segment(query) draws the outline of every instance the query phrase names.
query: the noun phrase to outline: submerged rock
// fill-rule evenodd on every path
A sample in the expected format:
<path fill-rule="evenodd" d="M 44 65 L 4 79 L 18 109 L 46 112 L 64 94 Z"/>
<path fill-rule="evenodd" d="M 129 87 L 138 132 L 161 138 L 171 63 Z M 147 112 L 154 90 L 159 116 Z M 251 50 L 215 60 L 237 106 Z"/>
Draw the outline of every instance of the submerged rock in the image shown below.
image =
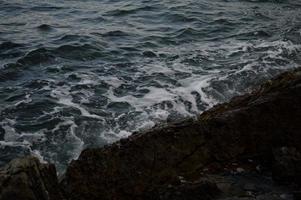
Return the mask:
<path fill-rule="evenodd" d="M 29 157 L 31 156 L 20 159 L 16 159 L 12 161 L 2 169 L 0 171 L 0 199 L 3 200 L 62 200 L 63 198 L 60 191 L 56 174 L 56 170 L 53 164 L 41 164 L 37 158 Z"/>

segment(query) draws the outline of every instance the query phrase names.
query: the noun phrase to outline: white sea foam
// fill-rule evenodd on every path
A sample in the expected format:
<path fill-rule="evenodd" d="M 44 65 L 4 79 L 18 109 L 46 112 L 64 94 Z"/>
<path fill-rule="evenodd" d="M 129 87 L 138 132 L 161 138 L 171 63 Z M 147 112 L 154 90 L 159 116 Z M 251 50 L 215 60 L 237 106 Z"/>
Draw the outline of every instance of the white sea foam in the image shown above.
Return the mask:
<path fill-rule="evenodd" d="M 37 158 L 38 158 L 41 163 L 48 163 L 44 158 L 41 153 L 41 152 L 35 149 L 36 150 L 32 150 L 31 153 L 31 154 Z"/>
<path fill-rule="evenodd" d="M 46 149 L 40 148 L 32 149 L 33 144 L 40 145 L 47 141 L 45 133 L 50 131 L 54 136 L 51 140 L 51 145 L 56 146 L 60 149 L 64 149 L 64 154 L 68 157 L 68 161 L 77 158 L 81 151 L 87 146 L 85 137 L 99 137 L 94 140 L 103 140 L 107 143 L 111 143 L 128 136 L 134 131 L 138 131 L 150 129 L 158 123 L 167 122 L 174 114 L 184 118 L 194 116 L 218 103 L 227 96 L 228 98 L 238 93 L 237 89 L 223 84 L 224 91 L 211 86 L 213 82 L 224 82 L 224 84 L 239 84 L 247 76 L 243 73 L 253 72 L 252 76 L 266 74 L 271 67 L 280 71 L 287 68 L 294 67 L 294 63 L 290 62 L 287 66 L 274 64 L 274 60 L 287 60 L 287 55 L 297 54 L 301 49 L 300 45 L 295 45 L 287 41 L 268 42 L 264 41 L 248 42 L 236 42 L 231 40 L 221 45 L 210 43 L 195 44 L 189 47 L 184 47 L 174 50 L 180 57 L 170 63 L 158 61 L 140 66 L 139 70 L 131 78 L 135 80 L 144 76 L 153 77 L 158 85 L 137 84 L 137 89 L 149 91 L 141 96 L 135 96 L 132 92 L 116 95 L 114 91 L 124 84 L 134 84 L 121 78 L 118 74 L 109 77 L 101 76 L 92 73 L 76 73 L 81 80 L 77 82 L 70 82 L 60 85 L 54 80 L 48 80 L 48 84 L 38 91 L 48 91 L 57 104 L 51 111 L 44 112 L 37 120 L 53 116 L 59 117 L 60 121 L 50 130 L 41 129 L 39 132 L 17 133 L 14 127 L 17 122 L 8 118 L 0 124 L 5 131 L 4 141 L 0 141 L 0 146 L 23 147 L 42 161 L 49 160 L 61 166 L 58 160 L 60 154 L 59 150 L 50 152 Z M 108 99 L 108 103 L 115 102 L 127 102 L 132 107 L 127 113 L 116 113 L 105 110 L 107 118 L 91 113 L 84 103 L 90 103 L 89 99 L 95 95 L 94 88 L 104 82 L 110 86 L 107 92 L 103 94 Z M 84 117 L 101 124 L 101 129 L 94 128 L 90 129 L 83 126 L 89 126 L 89 121 L 85 124 L 75 124 L 75 118 Z M 201 63 L 203 58 L 212 62 L 210 66 L 201 66 L 197 68 L 183 61 L 183 58 L 193 59 Z M 68 117 L 59 114 L 66 107 L 71 107 L 80 111 L 80 116 Z M 219 63 L 239 53 L 243 53 L 236 62 L 227 68 Z M 20 101 L 11 106 L 13 107 L 33 102 L 31 92 Z M 74 90 L 72 86 L 87 86 Z M 138 112 L 135 117 L 130 116 L 130 112 Z M 181 79 L 177 74 L 185 74 Z M 60 140 L 61 134 L 63 134 L 63 141 Z M 169 53 L 170 49 L 165 49 L 164 51 Z M 86 134 L 93 134 L 96 136 L 90 136 Z M 199 103 L 204 104 L 200 108 Z M 59 137 L 55 138 L 57 133 Z"/>
<path fill-rule="evenodd" d="M 104 81 L 108 84 L 114 88 L 118 88 L 120 85 L 124 83 L 125 82 L 121 80 L 117 77 L 113 77 L 115 76 L 107 77 L 107 76 L 105 77 L 101 77 L 103 81 Z"/>
<path fill-rule="evenodd" d="M 31 102 L 33 100 L 30 98 L 30 94 L 26 94 L 25 98 L 22 100 L 14 104 L 14 106 L 17 106 L 23 103 L 26 104 Z"/>
<path fill-rule="evenodd" d="M 75 130 L 77 127 L 77 125 L 73 122 L 75 121 L 73 121 L 68 120 L 68 121 L 64 122 L 69 124 L 71 125 L 69 129 L 69 131 L 67 137 L 68 138 L 70 138 L 69 141 L 71 140 L 74 142 L 72 142 L 75 147 L 76 147 L 75 150 L 72 151 L 73 156 L 70 158 L 74 158 L 76 159 L 79 155 L 82 150 L 83 150 L 84 142 L 76 135 Z"/>
<path fill-rule="evenodd" d="M 90 118 L 94 118 L 99 120 L 103 120 L 102 117 L 98 116 L 99 115 L 92 114 L 79 104 L 75 103 L 72 101 L 72 97 L 70 91 L 70 87 L 68 86 L 61 86 L 63 87 L 59 87 L 51 91 L 51 96 L 54 98 L 58 99 L 58 101 L 57 103 L 67 106 L 72 107 L 77 109 L 81 112 L 82 116 L 88 117 Z"/>
<path fill-rule="evenodd" d="M 19 137 L 19 135 L 16 131 L 13 126 L 16 124 L 16 121 L 11 119 L 6 118 L 6 119 L 1 122 L 0 124 L 4 130 L 5 131 L 4 140 L 6 142 L 16 141 Z"/>
<path fill-rule="evenodd" d="M 203 111 L 199 109 L 194 92 L 198 93 L 200 97 L 200 101 L 205 104 L 207 109 L 220 102 L 220 99 L 217 99 L 207 92 L 215 89 L 210 87 L 212 80 L 217 81 L 233 81 L 230 76 L 243 74 L 241 73 L 251 71 L 258 75 L 258 70 L 267 70 L 268 68 L 259 69 L 266 60 L 258 61 L 257 57 L 252 56 L 255 54 L 262 54 L 262 58 L 280 59 L 284 59 L 284 54 L 290 53 L 295 53 L 300 50 L 300 45 L 293 45 L 291 42 L 283 41 L 268 42 L 259 40 L 255 42 L 239 42 L 230 39 L 228 43 L 224 43 L 220 46 L 216 44 L 210 43 L 200 45 L 198 44 L 188 48 L 184 46 L 173 51 L 181 55 L 183 51 L 194 52 L 201 54 L 211 60 L 218 62 L 218 59 L 230 57 L 237 53 L 244 53 L 241 57 L 241 63 L 237 69 L 228 69 L 223 67 L 223 69 L 201 70 L 205 74 L 194 74 L 195 68 L 186 64 L 181 63 L 181 57 L 170 65 L 158 62 L 141 66 L 140 72 L 139 76 L 146 75 L 152 75 L 155 73 L 161 73 L 176 80 L 180 84 L 176 86 L 159 80 L 156 82 L 169 87 L 139 86 L 139 89 L 147 89 L 149 92 L 142 97 L 136 97 L 130 94 L 126 94 L 122 96 L 118 96 L 114 95 L 113 89 L 119 87 L 123 82 L 118 77 L 111 78 L 106 78 L 105 81 L 113 87 L 105 94 L 111 102 L 127 102 L 138 111 L 144 112 L 139 119 L 142 121 L 135 121 L 136 130 L 153 127 L 158 121 L 165 121 L 173 112 L 178 113 L 183 116 L 192 116 Z M 227 91 L 215 91 L 215 94 L 224 98 L 225 93 L 231 97 L 231 93 L 237 95 L 238 91 L 228 88 Z M 157 104 L 163 102 L 171 102 L 172 108 L 165 108 L 153 107 Z M 181 79 L 174 77 L 177 72 L 182 72 L 191 75 Z M 191 102 L 191 108 L 188 110 L 184 105 L 183 101 Z M 118 126 L 110 134 L 115 134 L 118 138 Z M 171 52 L 167 47 L 160 52 Z M 261 48 L 269 48 L 269 51 L 261 50 Z M 284 69 L 292 66 L 283 66 Z M 212 65 L 218 65 L 216 62 Z M 278 67 L 273 66 L 274 69 Z M 182 57 L 188 57 L 186 55 Z"/>
<path fill-rule="evenodd" d="M 41 130 L 35 133 L 18 133 L 13 127 L 13 126 L 16 122 L 15 120 L 7 119 L 6 119 L 1 122 L 1 126 L 2 126 L 5 132 L 4 139 L 4 141 L 0 141 L 0 148 L 9 147 L 20 147 L 29 151 L 31 155 L 33 155 L 37 157 L 42 163 L 46 162 L 43 158 L 43 157 L 39 151 L 35 149 L 35 150 L 32 149 L 32 145 L 36 143 L 44 142 L 46 139 L 42 129 Z"/>

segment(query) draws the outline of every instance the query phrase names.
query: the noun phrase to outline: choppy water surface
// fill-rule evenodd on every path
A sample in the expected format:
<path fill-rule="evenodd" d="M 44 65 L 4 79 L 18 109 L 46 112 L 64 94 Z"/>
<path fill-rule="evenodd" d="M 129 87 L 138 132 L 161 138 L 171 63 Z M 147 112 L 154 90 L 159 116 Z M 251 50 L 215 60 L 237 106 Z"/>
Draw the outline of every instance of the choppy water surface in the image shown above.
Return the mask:
<path fill-rule="evenodd" d="M 45 160 L 55 163 L 61 171 L 71 159 L 76 157 L 83 148 L 101 146 L 129 135 L 131 131 L 150 128 L 155 124 L 196 115 L 215 104 L 229 100 L 233 96 L 246 92 L 251 86 L 289 68 L 293 68 L 301 63 L 301 1 L 291 0 L 87 0 L 80 1 L 0 0 L 0 160 L 2 165 L 13 158 L 28 154 L 36 154 Z"/>

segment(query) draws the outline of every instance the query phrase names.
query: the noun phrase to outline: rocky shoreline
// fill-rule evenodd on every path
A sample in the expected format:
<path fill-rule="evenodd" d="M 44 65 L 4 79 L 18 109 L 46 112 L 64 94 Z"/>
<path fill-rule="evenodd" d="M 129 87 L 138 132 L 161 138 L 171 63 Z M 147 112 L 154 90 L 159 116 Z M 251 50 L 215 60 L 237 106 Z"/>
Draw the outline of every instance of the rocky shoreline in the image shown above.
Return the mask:
<path fill-rule="evenodd" d="M 28 157 L 14 160 L 0 170 L 0 200 L 18 199 L 31 200 L 92 200 L 97 199 L 106 200 L 180 200 L 239 199 L 243 200 L 256 199 L 301 199 L 301 134 L 301 68 L 284 73 L 265 83 L 249 94 L 233 98 L 230 102 L 218 105 L 200 115 L 196 121 L 192 119 L 171 124 L 165 127 L 158 127 L 143 133 L 135 133 L 127 139 L 123 139 L 111 145 L 96 149 L 87 149 L 83 151 L 78 159 L 71 162 L 63 177 L 57 178 L 55 167 L 51 164 L 41 164 L 36 158 Z"/>

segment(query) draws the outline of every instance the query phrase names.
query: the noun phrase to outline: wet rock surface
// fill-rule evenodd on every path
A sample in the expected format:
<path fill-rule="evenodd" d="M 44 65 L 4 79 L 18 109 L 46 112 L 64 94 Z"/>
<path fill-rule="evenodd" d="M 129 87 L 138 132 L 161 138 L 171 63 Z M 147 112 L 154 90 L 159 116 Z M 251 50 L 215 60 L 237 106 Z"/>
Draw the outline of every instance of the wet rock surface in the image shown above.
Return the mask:
<path fill-rule="evenodd" d="M 0 173 L 1 187 L 1 200 L 8 194 L 18 195 L 18 199 L 47 199 L 45 195 L 49 194 L 49 199 L 61 199 L 61 189 L 65 198 L 72 200 L 91 200 L 95 199 L 122 200 L 146 199 L 163 200 L 178 200 L 182 199 L 195 200 L 199 199 L 242 200 L 300 199 L 301 139 L 300 135 L 301 125 L 301 69 L 291 72 L 287 72 L 267 82 L 251 93 L 233 99 L 228 103 L 218 105 L 199 116 L 197 120 L 190 119 L 163 127 L 158 127 L 143 133 L 135 133 L 128 138 L 103 148 L 84 150 L 78 159 L 71 162 L 58 187 L 54 169 L 49 165 L 41 165 L 35 160 L 33 165 L 25 165 L 28 170 L 23 173 L 25 177 L 37 177 L 38 182 L 34 182 L 30 179 L 22 180 L 22 190 L 16 190 L 20 174 L 10 172 L 8 167 Z M 3 181 L 7 175 L 9 173 L 10 181 Z M 10 166 L 19 166 L 19 162 L 10 164 Z"/>
<path fill-rule="evenodd" d="M 63 199 L 58 185 L 55 166 L 51 164 L 41 164 L 39 160 L 36 158 L 30 156 L 20 159 L 16 159 L 11 162 L 0 170 L 0 200 L 5 200 L 59 200 Z"/>
<path fill-rule="evenodd" d="M 292 148 L 282 147 L 282 148 L 274 150 L 274 156 L 276 161 L 274 165 L 273 166 L 273 178 L 278 181 L 287 182 L 295 182 L 299 184 L 301 184 L 301 156 L 300 152 L 295 149 L 297 148 Z"/>

